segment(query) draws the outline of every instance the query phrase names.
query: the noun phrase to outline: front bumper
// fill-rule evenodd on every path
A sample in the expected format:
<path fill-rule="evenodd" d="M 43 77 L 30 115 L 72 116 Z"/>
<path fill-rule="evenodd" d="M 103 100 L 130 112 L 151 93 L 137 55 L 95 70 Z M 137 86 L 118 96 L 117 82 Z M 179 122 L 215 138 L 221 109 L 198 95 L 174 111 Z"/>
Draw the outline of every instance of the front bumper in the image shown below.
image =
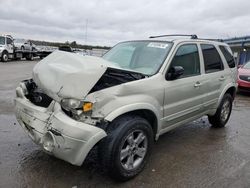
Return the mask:
<path fill-rule="evenodd" d="M 246 91 L 249 92 L 250 90 L 250 82 L 242 80 L 239 79 L 238 82 L 238 90 L 242 91 Z"/>
<path fill-rule="evenodd" d="M 88 124 L 76 121 L 69 117 L 62 111 L 59 103 L 52 101 L 48 108 L 41 107 L 37 106 L 32 103 L 24 96 L 22 88 L 19 87 L 16 89 L 18 97 L 15 100 L 15 110 L 17 119 L 20 125 L 36 144 L 40 145 L 48 153 L 53 155 L 74 165 L 80 166 L 93 146 L 99 141 L 106 136 L 106 132 L 102 129 Z"/>

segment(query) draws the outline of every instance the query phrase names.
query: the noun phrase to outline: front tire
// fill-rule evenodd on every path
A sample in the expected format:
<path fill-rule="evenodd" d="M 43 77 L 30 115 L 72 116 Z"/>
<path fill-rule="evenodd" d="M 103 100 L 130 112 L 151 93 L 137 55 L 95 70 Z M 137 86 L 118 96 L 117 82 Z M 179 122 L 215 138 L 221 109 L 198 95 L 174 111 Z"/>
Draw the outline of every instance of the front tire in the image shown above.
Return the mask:
<path fill-rule="evenodd" d="M 220 128 L 225 126 L 229 119 L 231 114 L 232 108 L 233 99 L 231 95 L 227 93 L 226 93 L 222 99 L 222 100 L 214 116 L 208 116 L 208 119 L 209 121 L 212 125 L 214 127 Z"/>
<path fill-rule="evenodd" d="M 3 62 L 7 62 L 9 58 L 8 52 L 4 51 L 2 54 L 1 61 Z"/>
<path fill-rule="evenodd" d="M 120 181 L 125 181 L 130 179 L 134 177 L 140 173 L 143 169 L 149 156 L 151 150 L 153 139 L 153 132 L 151 127 L 149 123 L 144 119 L 140 117 L 136 116 L 124 116 L 115 120 L 108 126 L 107 130 L 108 136 L 102 140 L 99 146 L 99 155 L 102 166 L 109 174 L 113 178 Z"/>

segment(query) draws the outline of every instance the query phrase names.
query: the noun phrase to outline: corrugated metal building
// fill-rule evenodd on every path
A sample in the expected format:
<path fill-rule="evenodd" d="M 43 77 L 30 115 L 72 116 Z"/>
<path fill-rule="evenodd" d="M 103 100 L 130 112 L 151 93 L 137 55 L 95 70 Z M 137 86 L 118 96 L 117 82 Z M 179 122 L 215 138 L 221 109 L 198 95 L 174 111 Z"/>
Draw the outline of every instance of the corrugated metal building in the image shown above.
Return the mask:
<path fill-rule="evenodd" d="M 231 48 L 234 53 L 235 58 L 236 56 L 237 62 L 240 65 L 244 64 L 248 61 L 250 61 L 250 36 L 246 36 L 244 37 L 237 37 L 233 38 L 225 39 L 223 41 L 229 44 Z"/>

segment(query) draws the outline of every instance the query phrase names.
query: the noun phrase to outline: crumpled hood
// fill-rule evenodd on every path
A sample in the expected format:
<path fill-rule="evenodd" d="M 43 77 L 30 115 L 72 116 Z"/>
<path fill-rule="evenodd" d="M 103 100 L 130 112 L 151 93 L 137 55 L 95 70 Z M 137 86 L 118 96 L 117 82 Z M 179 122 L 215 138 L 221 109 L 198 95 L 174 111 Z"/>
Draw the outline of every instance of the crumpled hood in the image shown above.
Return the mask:
<path fill-rule="evenodd" d="M 73 53 L 61 51 L 55 51 L 37 64 L 33 70 L 33 79 L 38 86 L 40 88 L 48 95 L 54 99 L 54 100 L 59 101 L 63 98 L 83 99 L 93 87 L 100 78 L 104 73 L 108 67 L 115 67 L 107 61 L 103 59 L 98 57 L 86 56 L 82 56 Z"/>

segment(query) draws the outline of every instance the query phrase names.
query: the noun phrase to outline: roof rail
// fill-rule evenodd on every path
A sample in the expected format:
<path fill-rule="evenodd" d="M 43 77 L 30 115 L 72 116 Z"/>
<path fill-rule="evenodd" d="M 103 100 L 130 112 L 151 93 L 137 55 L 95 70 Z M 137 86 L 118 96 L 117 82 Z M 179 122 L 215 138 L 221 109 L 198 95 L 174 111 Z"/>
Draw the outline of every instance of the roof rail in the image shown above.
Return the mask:
<path fill-rule="evenodd" d="M 192 38 L 190 39 L 198 39 L 197 35 L 193 34 L 193 35 L 177 34 L 172 34 L 170 35 L 165 35 L 151 36 L 148 38 L 155 38 L 168 37 L 176 36 L 179 37 L 180 35 L 180 37 L 184 36 L 188 36 Z"/>
<path fill-rule="evenodd" d="M 224 42 L 224 40 L 222 39 L 215 39 L 209 38 L 211 39 L 207 38 L 198 38 L 201 40 L 208 40 L 213 41 Z"/>

